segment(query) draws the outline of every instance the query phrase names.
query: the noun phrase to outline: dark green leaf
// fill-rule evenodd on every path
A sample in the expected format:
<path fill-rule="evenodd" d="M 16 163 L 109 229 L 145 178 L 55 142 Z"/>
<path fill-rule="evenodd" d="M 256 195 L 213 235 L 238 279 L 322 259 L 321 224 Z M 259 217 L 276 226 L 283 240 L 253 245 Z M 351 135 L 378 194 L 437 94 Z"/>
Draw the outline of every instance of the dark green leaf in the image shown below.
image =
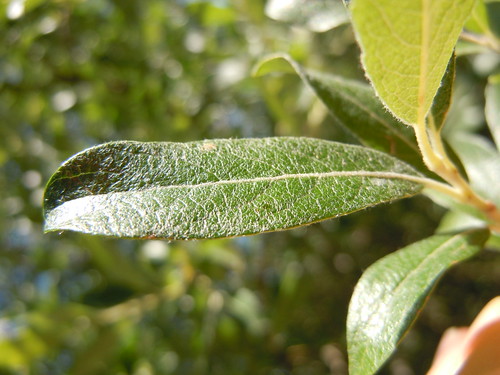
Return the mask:
<path fill-rule="evenodd" d="M 176 239 L 224 237 L 290 228 L 346 214 L 384 202 L 417 194 L 422 188 L 420 174 L 404 163 L 387 155 L 367 148 L 308 138 L 266 138 L 262 139 L 214 140 L 186 143 L 157 143 L 119 142 L 109 143 L 86 150 L 65 162 L 52 177 L 46 189 L 44 202 L 46 231 L 72 230 L 95 234 L 128 237 L 156 237 Z"/>
<path fill-rule="evenodd" d="M 432 106 L 431 108 L 431 112 L 436 129 L 441 129 L 444 124 L 447 114 L 450 108 L 452 97 L 455 77 L 456 57 L 454 53 L 449 62 L 445 73 L 441 82 L 441 85 L 438 90 Z"/>
<path fill-rule="evenodd" d="M 71 375 L 92 375 L 106 373 L 107 363 L 117 352 L 117 344 L 119 338 L 113 328 L 108 326 L 100 329 L 97 332 L 97 336 L 84 351 L 80 352 L 75 360 L 71 373 Z"/>
<path fill-rule="evenodd" d="M 326 74 L 304 69 L 288 56 L 279 54 L 271 56 L 260 62 L 256 67 L 254 74 L 260 76 L 275 72 L 294 72 L 299 75 L 304 82 L 310 86 L 327 107 L 335 120 L 359 139 L 363 145 L 377 149 L 393 155 L 413 165 L 421 171 L 428 173 L 427 169 L 424 165 L 417 146 L 412 128 L 401 123 L 386 110 L 369 85 L 330 74 Z"/>
<path fill-rule="evenodd" d="M 491 31 L 495 36 L 496 38 L 500 38 L 500 2 L 498 1 L 488 1 L 485 5 L 487 10 L 487 14 L 489 25 Z"/>
<path fill-rule="evenodd" d="M 453 265 L 470 257 L 479 251 L 490 234 L 487 230 L 481 229 L 453 235 L 436 235 L 408 246 L 379 260 L 366 270 L 356 287 L 349 308 L 347 330 L 350 375 L 373 375 L 393 352 L 397 345 L 416 317 L 423 305 L 426 298 L 441 275 Z"/>

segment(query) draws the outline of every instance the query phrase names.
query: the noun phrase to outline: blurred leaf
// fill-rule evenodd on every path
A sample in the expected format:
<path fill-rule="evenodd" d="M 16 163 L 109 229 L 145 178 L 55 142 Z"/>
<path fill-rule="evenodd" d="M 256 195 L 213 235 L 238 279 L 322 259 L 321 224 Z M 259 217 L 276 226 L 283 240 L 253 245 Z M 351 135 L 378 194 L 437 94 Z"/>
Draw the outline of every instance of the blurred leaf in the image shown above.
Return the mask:
<path fill-rule="evenodd" d="M 26 368 L 32 362 L 40 358 L 48 356 L 50 352 L 50 348 L 40 335 L 33 331 L 27 322 L 20 322 L 20 319 L 10 320 L 5 319 L 1 323 L 4 325 L 9 325 L 8 329 L 11 331 L 1 336 L 0 343 L 0 350 L 2 354 L 0 357 L 0 369 L 5 368 L 20 370 Z M 1 327 L 4 329 L 7 327 Z"/>
<path fill-rule="evenodd" d="M 485 5 L 486 5 L 487 13 L 488 20 L 491 32 L 497 37 L 495 38 L 500 38 L 500 2 L 498 1 L 487 1 Z"/>
<path fill-rule="evenodd" d="M 428 172 L 428 169 L 424 166 L 412 129 L 399 121 L 386 110 L 369 85 L 330 74 L 326 74 L 304 69 L 287 55 L 280 54 L 267 57 L 257 64 L 254 70 L 254 75 L 259 76 L 277 72 L 298 74 L 305 83 L 310 86 L 326 106 L 335 120 L 342 126 L 354 134 L 363 145 L 377 149 L 393 155 L 415 166 L 421 171 Z"/>
<path fill-rule="evenodd" d="M 455 211 L 462 212 L 479 220 L 483 223 L 483 227 L 487 225 L 488 220 L 484 212 L 478 209 L 462 203 L 458 202 L 452 197 L 446 194 L 430 189 L 424 190 L 424 194 L 437 204 L 450 210 Z"/>
<path fill-rule="evenodd" d="M 336 27 L 349 21 L 348 13 L 344 6 L 340 0 L 293 0 L 289 1 L 275 0 L 268 0 L 265 10 L 267 16 L 278 21 L 282 21 L 291 23 L 295 25 L 305 27 L 312 31 L 319 32 L 323 32 Z"/>
<path fill-rule="evenodd" d="M 488 241 L 486 245 L 486 247 L 487 245 L 489 250 L 492 250 L 500 252 L 500 234 L 492 233 L 492 235 L 491 237 Z"/>
<path fill-rule="evenodd" d="M 485 106 L 485 113 L 488 126 L 494 141 L 498 150 L 500 151 L 500 74 L 490 77 L 485 93 L 485 97 L 486 101 Z"/>
<path fill-rule="evenodd" d="M 153 290 L 159 283 L 154 276 L 147 272 L 144 266 L 128 258 L 115 247 L 99 238 L 86 237 L 80 239 L 89 253 L 94 264 L 106 278 L 108 284 L 114 284 L 127 287 L 136 292 L 145 292 Z M 112 303 L 116 303 L 116 301 L 108 301 Z"/>
<path fill-rule="evenodd" d="M 489 34 L 489 26 L 487 13 L 485 4 L 483 0 L 477 0 L 470 17 L 465 24 L 465 28 L 469 31 L 476 33 L 485 34 Z"/>
<path fill-rule="evenodd" d="M 28 365 L 43 358 L 49 358 L 71 337 L 80 335 L 82 327 L 75 323 L 77 318 L 88 314 L 90 310 L 80 305 L 73 304 L 57 305 L 54 309 L 46 310 L 37 310 L 23 315 L 19 315 L 14 319 L 5 318 L 0 321 L 0 353 L 0 368 L 22 369 L 26 369 Z"/>
<path fill-rule="evenodd" d="M 240 288 L 229 302 L 228 305 L 228 310 L 247 327 L 248 331 L 253 335 L 261 335 L 265 332 L 266 326 L 266 322 L 261 311 L 262 309 L 262 305 L 254 291 L 252 291 L 246 288 Z"/>
<path fill-rule="evenodd" d="M 368 75 L 381 99 L 394 114 L 408 124 L 423 123 L 430 109 L 463 25 L 470 14 L 475 0 L 464 0 L 459 3 L 453 0 L 433 1 L 408 1 L 384 0 L 374 2 L 370 0 L 353 0 L 350 8 L 355 31 L 362 50 L 362 61 Z"/>
<path fill-rule="evenodd" d="M 453 209 L 446 212 L 438 226 L 435 233 L 441 234 L 461 232 L 475 228 L 485 228 L 485 222 L 475 217 L 470 215 L 463 211 Z M 500 251 L 500 235 L 492 233 L 485 245 L 485 247 L 491 250 Z"/>
<path fill-rule="evenodd" d="M 245 268 L 245 264 L 243 260 L 240 255 L 233 250 L 229 245 L 222 242 L 214 241 L 204 243 L 203 246 L 199 246 L 197 251 L 196 256 L 203 260 L 214 264 L 220 266 L 224 267 L 231 270 L 241 271 Z"/>
<path fill-rule="evenodd" d="M 349 358 L 349 374 L 354 375 L 373 375 L 389 357 L 416 317 L 426 298 L 441 275 L 453 265 L 470 257 L 479 251 L 489 235 L 488 230 L 475 230 L 454 235 L 436 235 L 408 246 L 379 260 L 367 269 L 356 286 L 349 308 L 347 327 L 347 334 Z"/>
<path fill-rule="evenodd" d="M 64 163 L 49 181 L 45 193 L 45 231 L 72 230 L 101 235 L 132 237 L 156 237 L 178 239 L 228 237 L 290 228 L 346 214 L 384 202 L 417 194 L 422 188 L 420 174 L 404 163 L 382 153 L 367 148 L 308 138 L 275 138 L 227 140 L 213 140 L 185 143 L 160 143 L 116 142 L 93 147 L 76 155 Z"/>
<path fill-rule="evenodd" d="M 441 85 L 438 90 L 431 109 L 431 112 L 436 129 L 441 129 L 445 122 L 446 117 L 450 108 L 453 94 L 454 82 L 455 78 L 456 58 L 454 53 L 449 62 L 445 73 L 442 80 Z"/>
<path fill-rule="evenodd" d="M 500 154 L 488 139 L 478 135 L 461 132 L 453 134 L 449 139 L 450 144 L 459 158 L 464 167 L 472 187 L 483 197 L 493 201 L 496 205 L 500 205 Z"/>
<path fill-rule="evenodd" d="M 71 375 L 91 375 L 107 373 L 107 363 L 117 350 L 117 343 L 119 338 L 112 327 L 107 327 L 98 330 L 96 333 L 97 337 L 91 342 L 87 348 L 78 354 L 70 372 Z"/>
<path fill-rule="evenodd" d="M 487 53 L 491 53 L 491 50 L 486 46 L 475 43 L 465 40 L 459 40 L 457 43 L 456 47 L 455 52 L 458 57 L 463 56 L 480 54 Z"/>
<path fill-rule="evenodd" d="M 449 210 L 443 217 L 440 223 L 438 228 L 436 229 L 436 233 L 440 233 L 442 234 L 454 232 L 458 232 L 468 230 L 474 228 L 484 228 L 485 224 L 484 222 L 473 216 L 469 215 L 465 212 L 457 210 Z"/>

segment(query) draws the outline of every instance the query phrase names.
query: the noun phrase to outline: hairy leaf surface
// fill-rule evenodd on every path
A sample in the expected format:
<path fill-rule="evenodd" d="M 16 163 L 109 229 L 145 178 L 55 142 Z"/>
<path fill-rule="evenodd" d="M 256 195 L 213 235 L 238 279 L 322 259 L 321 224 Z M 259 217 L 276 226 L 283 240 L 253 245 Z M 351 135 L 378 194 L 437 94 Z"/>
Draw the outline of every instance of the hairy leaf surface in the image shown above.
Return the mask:
<path fill-rule="evenodd" d="M 474 0 L 443 0 L 439 1 L 429 0 L 353 0 L 350 7 L 355 31 L 362 50 L 362 61 L 368 75 L 381 99 L 394 114 L 403 121 L 409 124 L 423 123 L 430 109 L 462 28 L 474 5 Z"/>
<path fill-rule="evenodd" d="M 185 143 L 144 143 L 123 141 L 105 144 L 84 151 L 65 162 L 49 181 L 45 194 L 45 231 L 71 230 L 111 236 L 134 237 L 154 237 L 178 239 L 222 237 L 251 234 L 294 227 L 342 215 L 384 202 L 417 194 L 422 189 L 420 173 L 397 159 L 367 148 L 308 138 L 266 138 L 262 139 L 213 140 Z"/>
<path fill-rule="evenodd" d="M 438 279 L 445 271 L 458 262 L 465 260 L 478 252 L 488 237 L 489 231 L 480 229 L 453 235 L 436 235 L 408 246 L 379 260 L 366 270 L 355 288 L 349 308 L 347 327 L 347 333 L 349 360 L 349 374 L 354 375 L 372 375 L 378 370 L 394 351 L 397 345 L 412 323 Z"/>

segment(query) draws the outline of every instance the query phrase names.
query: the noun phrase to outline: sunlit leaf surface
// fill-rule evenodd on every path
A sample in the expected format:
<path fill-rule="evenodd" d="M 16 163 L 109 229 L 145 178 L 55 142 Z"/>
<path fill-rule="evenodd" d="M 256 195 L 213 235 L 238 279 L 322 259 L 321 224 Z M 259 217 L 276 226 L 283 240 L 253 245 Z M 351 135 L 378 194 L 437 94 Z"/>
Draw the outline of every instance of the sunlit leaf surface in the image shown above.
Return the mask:
<path fill-rule="evenodd" d="M 384 202 L 413 195 L 422 189 L 420 174 L 401 161 L 379 152 L 361 147 L 308 138 L 266 138 L 262 139 L 212 140 L 187 143 L 155 143 L 121 142 L 109 143 L 86 150 L 65 162 L 49 181 L 45 194 L 45 231 L 72 230 L 102 235 L 132 237 L 157 237 L 177 239 L 222 237 L 257 233 L 294 227 L 342 215 Z"/>
<path fill-rule="evenodd" d="M 355 31 L 362 50 L 362 62 L 379 96 L 387 106 L 397 117 L 410 124 L 421 123 L 429 111 L 464 23 L 469 16 L 475 0 L 464 0 L 460 1 L 450 0 L 437 1 L 427 0 L 353 0 L 350 7 Z"/>

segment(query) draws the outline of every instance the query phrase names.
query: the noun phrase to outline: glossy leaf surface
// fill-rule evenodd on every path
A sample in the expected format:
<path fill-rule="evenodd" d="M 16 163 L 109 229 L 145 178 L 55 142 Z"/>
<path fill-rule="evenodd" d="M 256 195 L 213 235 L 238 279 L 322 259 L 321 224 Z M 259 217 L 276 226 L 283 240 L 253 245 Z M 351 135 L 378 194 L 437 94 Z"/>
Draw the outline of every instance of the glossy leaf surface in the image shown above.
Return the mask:
<path fill-rule="evenodd" d="M 361 147 L 308 138 L 266 138 L 262 139 L 214 140 L 186 143 L 157 143 L 121 142 L 109 143 L 86 150 L 65 162 L 49 181 L 45 194 L 45 231 L 71 230 L 103 235 L 127 237 L 156 237 L 176 239 L 224 237 L 257 233 L 294 227 L 342 215 L 384 202 L 417 194 L 422 188 L 420 174 L 404 163 L 383 153 Z"/>
<path fill-rule="evenodd" d="M 428 0 L 378 0 L 353 0 L 350 7 L 356 35 L 362 50 L 362 61 L 368 75 L 381 99 L 396 116 L 408 124 L 422 123 L 429 111 L 462 28 L 474 5 L 474 0 L 457 1 L 453 0 L 434 1 Z"/>
<path fill-rule="evenodd" d="M 379 260 L 367 269 L 356 286 L 349 308 L 347 327 L 349 362 L 349 374 L 354 375 L 373 375 L 394 351 L 397 345 L 416 317 L 426 298 L 441 275 L 453 265 L 470 257 L 478 252 L 488 237 L 488 231 L 481 229 L 454 235 L 436 235 L 408 246 Z"/>

